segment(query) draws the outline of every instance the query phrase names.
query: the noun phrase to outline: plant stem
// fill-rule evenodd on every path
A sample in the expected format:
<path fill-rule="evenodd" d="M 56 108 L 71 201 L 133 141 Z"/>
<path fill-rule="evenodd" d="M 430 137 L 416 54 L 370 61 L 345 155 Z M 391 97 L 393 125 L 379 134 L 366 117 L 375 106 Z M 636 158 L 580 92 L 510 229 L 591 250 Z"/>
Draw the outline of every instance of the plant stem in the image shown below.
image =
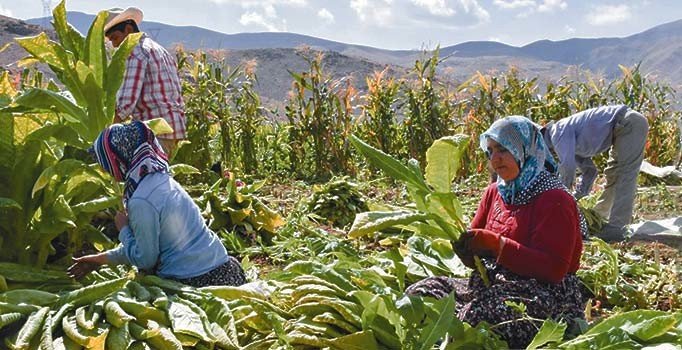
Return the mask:
<path fill-rule="evenodd" d="M 491 283 L 487 274 L 487 271 L 481 260 L 479 256 L 474 256 L 474 262 L 477 270 L 481 276 L 483 282 L 486 287 L 490 287 Z"/>

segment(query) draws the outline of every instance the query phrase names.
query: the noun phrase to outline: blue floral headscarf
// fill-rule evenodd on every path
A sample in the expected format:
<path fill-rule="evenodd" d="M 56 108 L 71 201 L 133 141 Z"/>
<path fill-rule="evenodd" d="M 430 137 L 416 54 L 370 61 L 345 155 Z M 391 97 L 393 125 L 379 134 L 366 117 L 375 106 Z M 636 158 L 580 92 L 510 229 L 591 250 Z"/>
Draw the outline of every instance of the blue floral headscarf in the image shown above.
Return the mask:
<path fill-rule="evenodd" d="M 123 199 L 124 204 L 129 199 L 143 178 L 150 173 L 159 172 L 169 173 L 168 158 L 152 131 L 143 122 L 133 121 L 128 124 L 113 124 L 102 131 L 91 149 L 102 168 L 114 176 L 117 181 L 125 181 L 125 187 Z"/>
<path fill-rule="evenodd" d="M 529 188 L 544 170 L 550 173 L 556 172 L 557 166 L 543 139 L 539 126 L 524 116 L 510 116 L 498 120 L 491 125 L 489 129 L 480 136 L 480 147 L 486 152 L 488 139 L 492 139 L 501 145 L 511 153 L 519 165 L 520 173 L 514 180 L 507 182 L 499 177 L 497 182 L 498 190 L 506 204 L 520 204 L 515 198 L 521 192 Z"/>

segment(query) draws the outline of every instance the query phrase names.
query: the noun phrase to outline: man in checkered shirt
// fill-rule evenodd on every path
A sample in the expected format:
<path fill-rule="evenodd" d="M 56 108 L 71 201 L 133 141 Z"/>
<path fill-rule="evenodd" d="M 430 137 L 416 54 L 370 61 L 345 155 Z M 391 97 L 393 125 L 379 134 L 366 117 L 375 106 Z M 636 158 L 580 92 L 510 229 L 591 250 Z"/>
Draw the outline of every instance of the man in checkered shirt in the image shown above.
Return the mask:
<path fill-rule="evenodd" d="M 139 42 L 127 59 L 125 76 L 122 84 L 118 92 L 115 122 L 121 122 L 130 116 L 134 119 L 143 121 L 158 118 L 164 118 L 173 129 L 173 133 L 157 136 L 165 152 L 170 156 L 176 147 L 178 141 L 186 137 L 184 105 L 175 57 L 153 40 L 143 33 Z M 130 7 L 125 10 L 119 9 L 108 10 L 109 16 L 104 28 L 105 36 L 110 40 L 114 47 L 118 47 L 129 34 L 139 32 L 138 26 L 142 19 L 142 11 L 134 7 Z"/>

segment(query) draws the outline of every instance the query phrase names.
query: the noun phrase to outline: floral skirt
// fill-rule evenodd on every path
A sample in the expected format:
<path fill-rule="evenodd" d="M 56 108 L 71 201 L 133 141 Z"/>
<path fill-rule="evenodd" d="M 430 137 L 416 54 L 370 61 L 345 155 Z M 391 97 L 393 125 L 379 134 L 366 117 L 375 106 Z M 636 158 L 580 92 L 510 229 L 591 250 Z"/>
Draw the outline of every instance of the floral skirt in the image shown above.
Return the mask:
<path fill-rule="evenodd" d="M 459 319 L 475 326 L 480 322 L 484 321 L 490 324 L 493 331 L 500 335 L 508 344 L 510 348 L 525 348 L 537 333 L 542 322 L 519 320 L 522 316 L 517 310 L 507 305 L 506 301 L 525 304 L 528 316 L 543 320 L 548 318 L 567 321 L 569 328 L 577 326 L 577 320 L 584 320 L 584 309 L 585 301 L 582 296 L 579 279 L 574 274 L 568 274 L 559 284 L 552 284 L 517 275 L 502 267 L 491 264 L 485 264 L 490 266 L 488 273 L 491 283 L 491 287 L 486 287 L 478 273 L 474 272 L 468 280 L 443 277 L 429 277 L 406 288 L 405 294 L 442 298 L 454 291 L 457 305 L 456 311 Z"/>
<path fill-rule="evenodd" d="M 204 274 L 198 276 L 185 279 L 176 279 L 180 282 L 194 287 L 215 286 L 223 285 L 232 286 L 239 286 L 246 283 L 246 277 L 241 265 L 234 257 L 230 256 L 227 262 Z"/>

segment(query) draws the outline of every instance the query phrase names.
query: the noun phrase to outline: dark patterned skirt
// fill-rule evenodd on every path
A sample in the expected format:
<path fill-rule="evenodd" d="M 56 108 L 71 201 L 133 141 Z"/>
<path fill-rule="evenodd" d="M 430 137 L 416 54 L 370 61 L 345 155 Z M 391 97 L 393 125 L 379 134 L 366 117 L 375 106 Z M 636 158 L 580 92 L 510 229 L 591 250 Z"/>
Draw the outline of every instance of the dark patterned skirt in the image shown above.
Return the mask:
<path fill-rule="evenodd" d="M 245 275 L 240 263 L 234 257 L 230 256 L 227 262 L 204 274 L 198 276 L 185 279 L 176 279 L 180 282 L 194 287 L 215 286 L 223 285 L 232 286 L 239 286 L 247 283 Z"/>
<path fill-rule="evenodd" d="M 459 319 L 475 326 L 480 322 L 485 321 L 491 325 L 491 329 L 502 337 L 512 349 L 525 348 L 532 340 L 541 325 L 541 321 L 518 320 L 523 316 L 517 311 L 505 304 L 506 301 L 525 304 L 528 316 L 543 320 L 549 318 L 566 321 L 570 328 L 577 327 L 578 320 L 584 320 L 584 311 L 585 301 L 582 296 L 579 279 L 574 274 L 569 274 L 558 284 L 545 283 L 532 278 L 519 276 L 504 268 L 493 264 L 485 264 L 490 266 L 488 273 L 491 283 L 491 287 L 486 287 L 478 273 L 474 272 L 468 280 L 443 277 L 429 277 L 406 288 L 405 294 L 442 298 L 454 291 L 457 305 L 456 311 Z"/>

